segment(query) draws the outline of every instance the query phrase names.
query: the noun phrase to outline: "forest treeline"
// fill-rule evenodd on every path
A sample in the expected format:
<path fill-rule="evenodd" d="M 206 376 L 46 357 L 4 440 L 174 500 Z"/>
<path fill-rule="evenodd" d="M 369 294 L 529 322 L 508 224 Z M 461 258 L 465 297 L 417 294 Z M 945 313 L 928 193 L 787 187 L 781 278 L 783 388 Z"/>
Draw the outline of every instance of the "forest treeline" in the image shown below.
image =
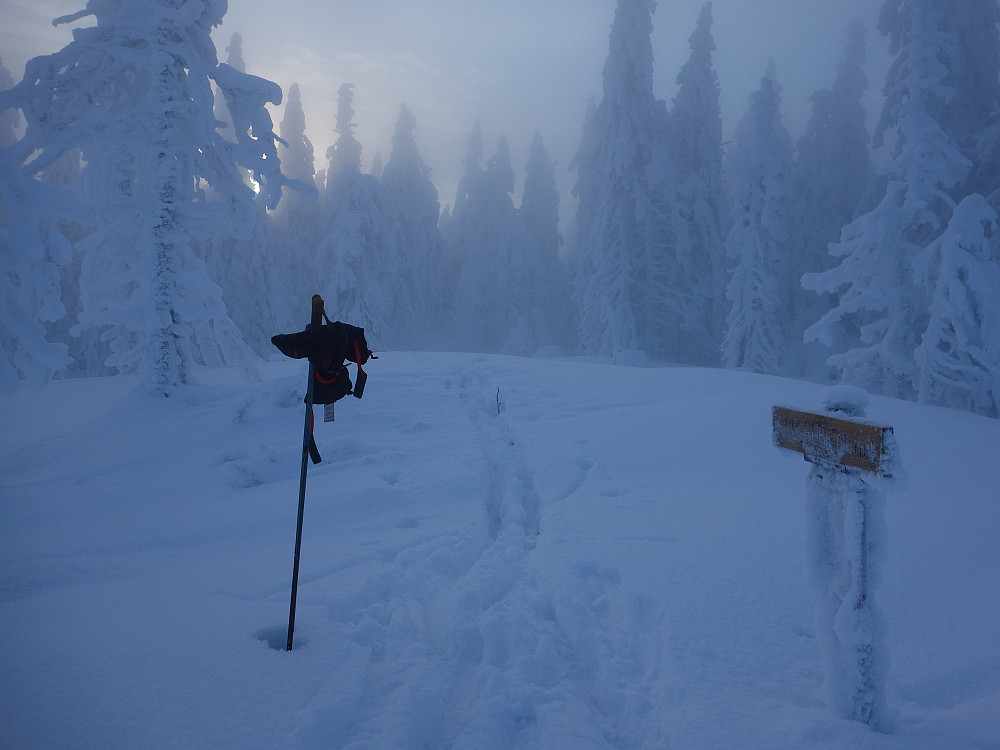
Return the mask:
<path fill-rule="evenodd" d="M 656 98 L 653 79 L 653 0 L 618 0 L 600 94 L 586 108 L 583 136 L 573 160 L 575 220 L 561 237 L 555 168 L 538 132 L 523 167 L 523 191 L 515 206 L 515 166 L 503 135 L 488 150 L 479 121 L 472 127 L 456 197 L 444 205 L 418 149 L 416 117 L 402 104 L 387 158 L 362 171 L 351 83 L 338 89 L 335 143 L 322 158 L 313 151 L 297 84 L 287 90 L 247 72 L 239 35 L 233 36 L 222 63 L 211 36 L 226 9 L 208 0 L 90 0 L 85 10 L 58 23 L 94 17 L 63 50 L 30 60 L 19 83 L 0 65 L 0 276 L 3 281 L 0 384 L 141 371 L 151 391 L 169 396 L 203 366 L 253 367 L 271 354 L 270 335 L 301 328 L 304 299 L 319 291 L 332 315 L 366 328 L 376 347 L 443 347 L 530 355 L 550 346 L 625 362 L 652 360 L 848 382 L 874 392 L 998 416 L 1000 403 L 1000 14 L 996 0 L 883 0 L 877 29 L 892 55 L 874 132 L 867 130 L 865 58 L 869 31 L 855 20 L 844 32 L 844 54 L 831 85 L 814 92 L 806 131 L 795 140 L 783 124 L 780 73 L 768 65 L 730 142 L 724 144 L 710 2 L 702 10 L 671 102 Z M 277 129 L 266 105 L 285 104 Z M 886 155 L 877 168 L 873 148 Z"/>

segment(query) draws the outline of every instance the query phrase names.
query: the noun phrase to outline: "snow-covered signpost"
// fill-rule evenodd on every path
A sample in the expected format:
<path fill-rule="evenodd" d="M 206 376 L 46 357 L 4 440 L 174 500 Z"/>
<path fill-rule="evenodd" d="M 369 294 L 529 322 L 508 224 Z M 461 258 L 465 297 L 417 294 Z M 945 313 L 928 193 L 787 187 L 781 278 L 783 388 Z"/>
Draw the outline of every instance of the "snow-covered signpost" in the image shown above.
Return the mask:
<path fill-rule="evenodd" d="M 822 653 L 829 704 L 840 715 L 878 729 L 884 725 L 885 651 L 879 614 L 872 599 L 881 561 L 884 499 L 876 484 L 880 478 L 890 478 L 898 472 L 898 452 L 891 427 L 875 425 L 863 420 L 868 395 L 858 387 L 840 386 L 828 390 L 824 397 L 825 414 L 815 414 L 777 406 L 773 409 L 773 437 L 776 446 L 799 452 L 813 465 L 808 478 L 807 551 L 810 579 L 819 594 L 816 619 L 817 637 Z"/>

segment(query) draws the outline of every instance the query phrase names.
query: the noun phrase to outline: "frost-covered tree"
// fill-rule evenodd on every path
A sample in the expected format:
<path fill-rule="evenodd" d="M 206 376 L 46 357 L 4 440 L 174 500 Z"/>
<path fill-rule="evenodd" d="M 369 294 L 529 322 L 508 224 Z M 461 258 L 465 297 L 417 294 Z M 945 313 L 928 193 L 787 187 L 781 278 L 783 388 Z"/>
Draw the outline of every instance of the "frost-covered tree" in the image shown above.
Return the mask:
<path fill-rule="evenodd" d="M 544 345 L 558 342 L 560 324 L 565 326 L 568 313 L 568 293 L 558 258 L 558 194 L 555 189 L 553 170 L 540 135 L 536 134 L 530 154 L 520 212 L 514 206 L 512 197 L 515 181 L 506 137 L 499 138 L 496 151 L 483 169 L 480 164 L 483 146 L 479 121 L 471 133 L 455 208 L 447 223 L 447 241 L 459 270 L 452 309 L 455 334 L 464 346 L 521 355 L 532 354 Z"/>
<path fill-rule="evenodd" d="M 950 94 L 926 101 L 928 112 L 972 165 L 951 193 L 956 199 L 974 192 L 989 196 L 1000 187 L 1000 149 L 997 144 L 997 129 L 1000 125 L 1000 6 L 993 0 L 932 0 L 931 9 L 939 15 L 938 28 L 950 36 L 950 41 L 938 49 L 939 59 L 945 69 L 941 77 Z M 905 52 L 912 26 L 913 11 L 908 0 L 884 0 L 879 19 L 879 30 L 890 39 L 890 51 L 897 57 L 887 79 L 885 104 L 875 133 L 876 145 L 880 144 L 887 133 L 898 130 L 898 105 L 905 99 L 906 89 L 898 83 L 905 78 L 907 59 Z M 896 150 L 903 145 L 897 141 Z"/>
<path fill-rule="evenodd" d="M 734 222 L 726 241 L 727 253 L 734 265 L 728 291 L 731 304 L 722 350 L 724 366 L 764 373 L 781 372 L 787 347 L 784 321 L 792 287 L 788 267 L 792 265 L 788 251 L 788 174 L 792 159 L 792 139 L 781 121 L 781 90 L 776 78 L 774 66 L 770 63 L 759 90 L 751 95 L 749 110 L 740 122 L 735 133 L 735 147 L 727 162 L 733 188 Z"/>
<path fill-rule="evenodd" d="M 886 188 L 879 204 L 843 229 L 840 242 L 831 246 L 831 253 L 842 259 L 839 265 L 821 274 L 805 274 L 802 284 L 808 289 L 839 294 L 837 304 L 806 331 L 806 340 L 816 340 L 836 352 L 829 360 L 841 371 L 843 381 L 895 397 L 912 398 L 918 386 L 918 370 L 914 354 L 926 324 L 927 297 L 915 276 L 915 262 L 920 253 L 944 228 L 942 217 L 948 215 L 953 204 L 947 192 L 962 176 L 969 164 L 930 113 L 953 94 L 943 81 L 947 72 L 941 60 L 943 51 L 954 45 L 954 36 L 939 29 L 940 14 L 933 11 L 929 0 L 906 0 L 908 27 L 897 52 L 886 87 L 897 101 L 892 117 L 898 128 L 897 156 L 882 170 Z"/>
<path fill-rule="evenodd" d="M 796 157 L 791 172 L 791 192 L 789 206 L 791 225 L 789 248 L 794 248 L 796 266 L 803 271 L 818 273 L 829 269 L 835 263 L 827 248 L 839 238 L 841 229 L 853 220 L 862 198 L 875 175 L 875 165 L 871 158 L 863 99 L 867 90 L 867 80 L 863 67 L 866 61 L 865 26 L 854 19 L 847 27 L 848 45 L 832 88 L 817 90 L 812 97 L 812 112 L 804 134 L 796 144 Z M 790 369 L 799 372 L 821 371 L 826 354 L 817 344 L 806 345 L 803 341 L 805 327 L 826 313 L 835 302 L 831 295 L 805 291 L 800 284 L 794 284 L 789 319 L 789 339 L 795 360 Z"/>
<path fill-rule="evenodd" d="M 354 136 L 353 84 L 343 84 L 339 89 L 336 129 L 338 138 L 328 151 L 330 166 L 323 200 L 330 217 L 325 239 L 321 243 L 317 257 L 317 269 L 324 286 L 324 296 L 330 316 L 367 329 L 369 343 L 378 346 L 397 341 L 400 322 L 396 312 L 400 290 L 397 274 L 399 255 L 391 198 L 376 178 L 361 172 L 361 145 Z"/>
<path fill-rule="evenodd" d="M 215 88 L 214 109 L 216 119 L 221 123 L 218 129 L 225 139 L 235 142 L 236 136 L 231 116 L 226 105 L 225 97 L 221 89 Z M 238 71 L 246 73 L 247 69 L 242 50 L 242 35 L 237 32 L 231 36 L 229 44 L 226 48 L 227 56 L 226 63 Z"/>
<path fill-rule="evenodd" d="M 210 31 L 221 22 L 226 5 L 204 0 L 123 0 L 113 3 L 90 0 L 83 11 L 57 20 L 68 23 L 93 14 L 97 25 L 76 29 L 73 41 L 60 52 L 29 61 L 23 81 L 11 91 L 27 122 L 25 136 L 16 146 L 15 160 L 22 175 L 38 173 L 72 148 L 80 148 L 86 166 L 81 177 L 87 210 L 95 217 L 95 231 L 79 244 L 84 253 L 81 274 L 82 307 L 79 328 L 99 328 L 111 351 L 107 364 L 121 372 L 141 372 L 150 391 L 167 396 L 189 380 L 196 365 L 250 364 L 250 353 L 224 308 L 219 287 L 207 277 L 201 247 L 214 216 L 238 232 L 238 223 L 253 212 L 253 197 L 241 180 L 240 168 L 252 170 L 271 204 L 277 200 L 282 184 L 277 157 L 264 159 L 274 149 L 263 101 L 280 102 L 280 90 L 272 83 L 244 75 L 217 61 Z M 217 131 L 213 108 L 212 79 L 224 90 L 230 112 L 254 126 L 237 144 L 225 143 Z M 209 185 L 219 202 L 209 204 L 203 185 Z"/>
<path fill-rule="evenodd" d="M 452 309 L 458 338 L 467 346 L 498 352 L 507 348 L 516 324 L 516 307 L 520 302 L 513 274 L 522 239 L 521 228 L 511 196 L 515 182 L 506 137 L 500 136 L 495 155 L 488 161 L 484 171 L 476 163 L 476 150 L 480 145 L 477 128 L 470 140 L 470 152 L 466 160 L 466 170 L 460 189 L 460 198 L 451 219 L 450 241 L 461 266 Z"/>
<path fill-rule="evenodd" d="M 244 216 L 236 233 L 226 221 L 215 223 L 211 237 L 201 244 L 201 254 L 206 264 L 209 277 L 219 285 L 228 314 L 239 329 L 244 339 L 257 354 L 265 354 L 271 347 L 269 339 L 275 329 L 270 290 L 266 282 L 270 260 L 268 251 L 273 243 L 265 208 L 256 200 L 252 215 L 248 211 L 250 202 L 243 200 L 239 210 Z M 240 142 L 237 126 L 248 131 L 250 122 L 237 122 L 239 113 L 230 112 L 223 87 L 216 85 L 214 109 L 219 135 L 228 142 Z M 246 74 L 247 66 L 244 56 L 242 35 L 234 32 L 226 49 L 226 65 L 241 74 Z M 249 191 L 257 191 L 261 187 L 254 182 L 250 170 L 240 169 L 240 176 Z M 209 190 L 209 198 L 215 199 L 214 191 Z"/>
<path fill-rule="evenodd" d="M 576 295 L 580 312 L 580 340 L 584 351 L 609 355 L 618 360 L 628 352 L 661 348 L 672 327 L 664 321 L 670 301 L 666 296 L 673 249 L 667 236 L 671 230 L 664 216 L 671 204 L 664 188 L 669 157 L 664 146 L 664 112 L 653 96 L 652 14 L 655 7 L 653 0 L 619 0 L 609 39 L 609 52 L 603 71 L 603 98 L 588 118 L 580 148 L 570 167 L 577 169 L 578 179 L 575 191 L 579 198 L 575 245 Z"/>
<path fill-rule="evenodd" d="M 559 217 L 560 199 L 555 180 L 554 165 L 550 160 L 540 131 L 535 131 L 529 151 L 529 158 L 525 168 L 525 179 L 520 209 L 522 220 L 532 237 L 537 240 L 541 254 L 549 261 L 557 261 L 562 240 L 559 230 Z"/>
<path fill-rule="evenodd" d="M 287 311 L 290 301 L 281 271 L 286 267 L 277 250 L 277 241 L 268 210 L 277 208 L 284 184 L 313 196 L 315 190 L 310 183 L 293 181 L 278 171 L 270 173 L 244 167 L 241 171 L 243 182 L 251 191 L 243 190 L 243 196 L 254 196 L 242 207 L 229 209 L 242 212 L 246 219 L 235 225 L 225 217 L 216 224 L 216 233 L 204 252 L 210 277 L 220 285 L 228 312 L 253 350 L 262 356 L 271 351 L 270 336 L 290 323 L 284 314 L 281 321 L 276 320 L 275 309 Z M 281 102 L 282 94 L 277 85 L 246 73 L 229 64 L 219 66 L 214 78 L 227 100 L 226 107 L 230 123 L 227 129 L 238 146 L 252 157 L 257 164 L 278 164 L 279 160 L 272 120 L 264 104 Z M 235 40 L 230 49 L 230 58 L 244 69 L 242 49 Z"/>
<path fill-rule="evenodd" d="M 282 162 L 283 172 L 291 179 L 298 180 L 309 185 L 315 185 L 315 157 L 313 145 L 306 134 L 306 121 L 302 103 L 300 88 L 298 83 L 293 83 L 289 89 L 281 123 L 279 127 L 281 138 L 278 147 L 278 152 Z M 286 208 L 284 202 L 278 209 L 279 214 Z"/>
<path fill-rule="evenodd" d="M 58 230 L 60 195 L 53 186 L 17 173 L 10 146 L 0 150 L 0 391 L 14 390 L 20 380 L 39 385 L 70 364 L 65 345 L 49 340 L 45 324 L 61 320 L 65 314 L 60 289 L 60 269 L 70 262 L 72 251 L 68 241 Z"/>
<path fill-rule="evenodd" d="M 319 291 L 321 280 L 316 273 L 314 261 L 323 233 L 322 211 L 316 195 L 300 191 L 290 191 L 272 215 L 277 248 L 273 272 L 279 276 L 285 294 L 275 299 L 274 306 L 277 328 L 290 330 L 303 321 L 297 320 L 293 311 L 306 309 L 303 302 Z M 289 90 L 279 131 L 281 136 L 278 151 L 284 173 L 290 178 L 315 188 L 316 182 L 314 148 L 306 133 L 306 122 L 299 85 L 294 82 Z"/>
<path fill-rule="evenodd" d="M 1000 415 L 1000 264 L 992 261 L 988 234 L 997 231 L 997 213 L 983 196 L 973 193 L 958 205 L 945 232 L 924 251 L 919 266 L 920 278 L 932 287 L 928 324 L 915 355 L 919 370 L 918 399 L 922 402 L 972 410 L 994 417 Z"/>
<path fill-rule="evenodd" d="M 544 344 L 567 345 L 576 338 L 571 310 L 569 280 L 559 255 L 562 240 L 559 230 L 560 197 L 555 180 L 554 163 L 550 161 L 541 133 L 536 130 L 530 147 L 519 214 L 527 244 L 522 247 L 521 258 L 514 270 L 522 279 L 515 278 L 515 290 L 524 296 L 518 304 L 520 329 L 513 338 L 526 354 Z"/>
<path fill-rule="evenodd" d="M 0 148 L 6 148 L 14 144 L 17 139 L 17 129 L 21 121 L 20 112 L 14 108 L 8 108 L 0 111 Z M 0 91 L 6 91 L 12 88 L 15 82 L 10 71 L 4 65 L 0 57 Z"/>
<path fill-rule="evenodd" d="M 71 361 L 61 373 L 61 377 L 104 376 L 114 372 L 103 364 L 110 354 L 107 344 L 101 340 L 100 331 L 94 328 L 73 332 L 83 305 L 80 284 L 83 255 L 80 247 L 81 241 L 94 231 L 95 222 L 92 216 L 82 215 L 74 209 L 82 203 L 81 178 L 83 165 L 80 150 L 75 148 L 69 150 L 39 173 L 37 179 L 71 191 L 73 199 L 65 198 L 61 201 L 65 213 L 59 216 L 56 225 L 60 234 L 68 240 L 72 248 L 71 258 L 60 270 L 60 294 L 66 313 L 61 319 L 47 323 L 49 339 L 65 345 Z"/>
<path fill-rule="evenodd" d="M 327 172 L 328 181 L 332 181 L 334 176 L 341 173 L 360 172 L 362 147 L 353 134 L 357 126 L 354 121 L 353 96 L 354 85 L 350 83 L 343 83 L 338 90 L 338 109 L 336 119 L 336 131 L 338 136 L 333 145 L 328 148 L 326 156 L 330 163 Z"/>
<path fill-rule="evenodd" d="M 65 314 L 59 283 L 60 269 L 69 262 L 71 251 L 68 242 L 57 229 L 59 214 L 52 206 L 58 202 L 51 187 L 18 173 L 14 150 L 21 116 L 17 109 L 5 106 L 6 99 L 0 93 L 0 391 L 14 390 L 19 381 L 42 383 L 68 364 L 65 347 L 49 339 L 45 324 L 62 319 Z M 14 85 L 13 78 L 0 59 L 0 92 L 8 92 Z"/>
<path fill-rule="evenodd" d="M 669 127 L 670 153 L 676 173 L 676 187 L 680 218 L 677 236 L 677 275 L 671 282 L 673 293 L 680 301 L 681 325 L 678 353 L 682 361 L 700 364 L 717 364 L 726 313 L 726 288 L 729 276 L 724 244 L 730 225 L 730 199 L 724 177 L 719 82 L 711 59 L 716 46 L 712 35 L 712 5 L 709 1 L 703 6 L 696 28 L 689 39 L 691 54 L 677 76 L 678 89 L 670 112 Z"/>
<path fill-rule="evenodd" d="M 954 60 L 948 61 L 949 77 L 945 80 L 957 93 L 937 118 L 959 149 L 973 163 L 970 171 L 958 186 L 957 196 L 978 192 L 992 199 L 994 209 L 1000 207 L 1000 136 L 1000 25 L 1000 5 L 990 0 L 972 0 L 960 3 L 937 0 L 937 8 L 942 14 L 942 28 L 956 34 L 958 40 Z"/>
<path fill-rule="evenodd" d="M 476 119 L 472 130 L 467 139 L 467 148 L 462 160 L 463 172 L 458 182 L 454 206 L 444 206 L 439 222 L 445 242 L 446 253 L 444 275 L 445 287 L 450 291 L 447 306 L 449 310 L 453 307 L 455 291 L 458 284 L 458 278 L 464 263 L 464 253 L 469 241 L 462 235 L 468 234 L 471 221 L 463 220 L 463 215 L 468 215 L 466 205 L 482 180 L 484 172 L 481 162 L 484 155 L 484 146 L 480 120 Z"/>
<path fill-rule="evenodd" d="M 400 254 L 400 267 L 396 270 L 406 298 L 398 301 L 400 331 L 411 336 L 440 322 L 445 312 L 446 296 L 443 282 L 444 240 L 438 225 L 440 206 L 437 190 L 431 180 L 430 171 L 419 154 L 415 137 L 416 119 L 405 104 L 400 110 L 392 140 L 390 156 L 381 173 L 381 183 L 392 197 Z"/>
<path fill-rule="evenodd" d="M 463 173 L 459 181 L 454 206 L 450 212 L 451 216 L 460 215 L 464 209 L 464 205 L 469 199 L 483 177 L 483 169 L 480 163 L 484 157 L 484 145 L 480 120 L 476 119 L 472 130 L 467 139 L 467 149 L 462 161 Z"/>

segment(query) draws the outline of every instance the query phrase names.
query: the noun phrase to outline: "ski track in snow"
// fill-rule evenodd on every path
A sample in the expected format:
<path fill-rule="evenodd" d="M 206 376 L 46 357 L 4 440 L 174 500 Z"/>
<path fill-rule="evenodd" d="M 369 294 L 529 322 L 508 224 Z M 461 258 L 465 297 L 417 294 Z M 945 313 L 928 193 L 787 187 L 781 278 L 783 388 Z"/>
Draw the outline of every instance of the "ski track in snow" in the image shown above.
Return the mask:
<path fill-rule="evenodd" d="M 654 710 L 660 657 L 645 636 L 656 616 L 638 599 L 625 603 L 616 569 L 586 560 L 572 563 L 572 588 L 548 589 L 541 585 L 531 556 L 544 535 L 543 508 L 534 484 L 534 474 L 508 417 L 502 388 L 494 384 L 484 359 L 476 358 L 447 389 L 464 404 L 473 438 L 481 445 L 483 525 L 446 538 L 430 536 L 393 551 L 358 591 L 333 595 L 326 610 L 335 633 L 338 668 L 301 715 L 291 744 L 293 748 L 450 747 L 632 748 L 662 746 Z M 580 457 L 571 485 L 553 501 L 566 500 L 582 483 L 590 462 Z M 316 581 L 337 571 L 319 571 Z"/>

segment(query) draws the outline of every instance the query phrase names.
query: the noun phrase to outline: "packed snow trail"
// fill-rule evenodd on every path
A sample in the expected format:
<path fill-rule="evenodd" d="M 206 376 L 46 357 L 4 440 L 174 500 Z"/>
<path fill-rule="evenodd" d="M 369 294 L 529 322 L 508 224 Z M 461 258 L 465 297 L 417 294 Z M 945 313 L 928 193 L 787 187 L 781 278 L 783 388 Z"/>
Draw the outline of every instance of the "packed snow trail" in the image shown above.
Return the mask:
<path fill-rule="evenodd" d="M 644 624 L 641 613 L 632 613 L 620 593 L 620 575 L 615 569 L 579 560 L 558 591 L 540 587 L 532 556 L 539 540 L 541 506 L 531 469 L 507 416 L 501 387 L 492 382 L 485 361 L 479 357 L 444 387 L 464 405 L 473 440 L 481 446 L 480 482 L 467 493 L 480 495 L 483 523 L 449 535 L 428 537 L 391 555 L 349 596 L 335 596 L 328 608 L 330 623 L 337 635 L 338 662 L 345 665 L 313 699 L 296 728 L 293 748 L 378 747 L 634 748 L 662 746 L 651 718 L 655 701 L 644 676 L 658 667 L 640 664 L 631 644 Z M 639 620 L 630 631 L 625 625 L 633 614 Z"/>

